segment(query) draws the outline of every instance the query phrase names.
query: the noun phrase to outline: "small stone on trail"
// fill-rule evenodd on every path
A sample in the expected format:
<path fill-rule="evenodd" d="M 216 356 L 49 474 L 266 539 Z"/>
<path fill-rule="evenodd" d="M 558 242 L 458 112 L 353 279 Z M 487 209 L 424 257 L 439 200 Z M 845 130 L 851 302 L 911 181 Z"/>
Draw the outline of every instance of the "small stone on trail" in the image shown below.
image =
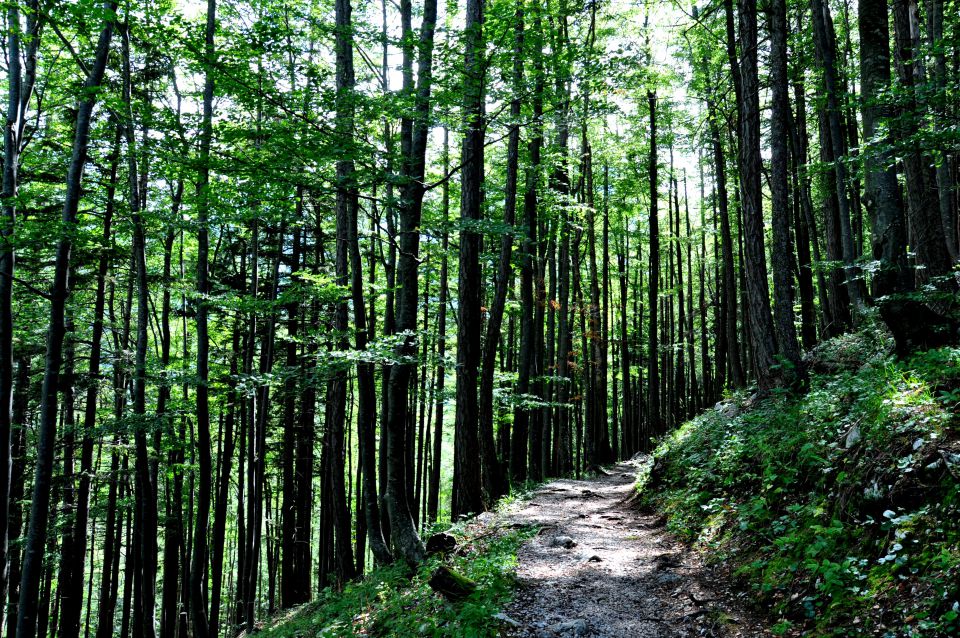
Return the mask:
<path fill-rule="evenodd" d="M 603 559 L 598 555 L 596 554 L 591 554 L 586 558 L 586 562 L 602 562 Z"/>
<path fill-rule="evenodd" d="M 558 623 L 546 628 L 555 635 L 568 636 L 587 636 L 588 626 L 586 620 L 582 619 L 577 619 Z"/>
<path fill-rule="evenodd" d="M 491 616 L 496 620 L 515 628 L 521 628 L 523 625 L 519 622 L 504 613 L 498 613 Z"/>
<path fill-rule="evenodd" d="M 553 537 L 549 543 L 551 547 L 562 547 L 568 549 L 576 546 L 578 544 L 570 537 L 561 535 Z"/>

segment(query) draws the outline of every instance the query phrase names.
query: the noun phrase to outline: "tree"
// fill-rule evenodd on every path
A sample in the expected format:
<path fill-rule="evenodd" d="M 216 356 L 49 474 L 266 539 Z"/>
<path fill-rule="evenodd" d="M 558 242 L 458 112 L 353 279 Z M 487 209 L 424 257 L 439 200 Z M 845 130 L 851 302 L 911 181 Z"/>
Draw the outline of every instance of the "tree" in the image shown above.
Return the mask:
<path fill-rule="evenodd" d="M 483 472 L 495 475 L 498 471 L 494 454 L 486 438 L 481 440 L 479 428 L 478 383 L 481 325 L 481 281 L 479 261 L 480 239 L 476 226 L 482 219 L 484 154 L 483 133 L 483 69 L 480 53 L 483 41 L 484 0 L 468 0 L 464 33 L 464 137 L 461 158 L 461 215 L 458 305 L 457 374 L 457 407 L 455 429 L 453 517 L 484 510 L 481 490 L 481 466 L 475 462 L 475 451 L 480 447 Z"/>

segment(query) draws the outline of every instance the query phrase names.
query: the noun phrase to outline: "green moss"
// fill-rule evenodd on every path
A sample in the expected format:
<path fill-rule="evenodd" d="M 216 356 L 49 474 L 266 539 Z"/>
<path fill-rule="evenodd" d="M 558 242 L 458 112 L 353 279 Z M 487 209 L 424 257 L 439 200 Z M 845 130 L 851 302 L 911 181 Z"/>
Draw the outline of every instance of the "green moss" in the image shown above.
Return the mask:
<path fill-rule="evenodd" d="M 960 403 L 960 349 L 942 349 L 923 353 L 904 363 L 885 355 L 879 336 L 849 335 L 826 344 L 814 355 L 836 372 L 812 376 L 805 394 L 781 393 L 751 402 L 746 395 L 733 396 L 722 410 L 710 410 L 664 438 L 654 454 L 653 469 L 637 483 L 645 501 L 668 515 L 668 527 L 682 538 L 702 547 L 714 561 L 724 561 L 738 581 L 753 591 L 760 608 L 773 612 L 777 635 L 861 636 L 955 636 L 960 629 L 960 525 L 958 487 L 948 455 L 960 451 L 954 408 Z"/>
<path fill-rule="evenodd" d="M 478 527 L 460 527 L 454 530 L 464 551 L 446 560 L 448 565 L 479 585 L 476 591 L 460 603 L 450 603 L 431 590 L 428 583 L 431 573 L 444 561 L 440 558 L 430 558 L 413 574 L 405 565 L 394 565 L 374 570 L 362 580 L 347 585 L 342 591 L 324 590 L 318 600 L 276 620 L 260 634 L 266 638 L 335 638 L 351 636 L 411 636 L 485 638 L 499 636 L 498 623 L 493 617 L 511 597 L 517 552 L 521 544 L 535 533 L 534 528 L 503 529 L 490 534 Z"/>

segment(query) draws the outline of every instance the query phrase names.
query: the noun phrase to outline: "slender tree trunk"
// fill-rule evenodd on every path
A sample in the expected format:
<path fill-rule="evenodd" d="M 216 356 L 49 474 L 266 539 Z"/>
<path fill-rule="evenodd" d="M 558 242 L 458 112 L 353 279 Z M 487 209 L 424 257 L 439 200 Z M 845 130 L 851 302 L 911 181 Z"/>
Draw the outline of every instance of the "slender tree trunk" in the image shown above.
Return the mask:
<path fill-rule="evenodd" d="M 134 363 L 133 412 L 136 418 L 142 421 L 146 415 L 146 357 L 148 345 L 149 300 L 146 258 L 146 236 L 141 210 L 140 182 L 131 105 L 131 76 L 129 42 L 129 22 L 122 28 L 124 93 L 127 110 L 124 129 L 127 148 L 127 164 L 129 184 L 129 205 L 133 226 L 133 256 L 135 267 L 137 307 L 136 339 Z M 139 582 L 137 617 L 141 620 L 136 632 L 145 638 L 156 636 L 155 604 L 156 600 L 157 538 L 153 532 L 157 527 L 156 481 L 148 450 L 145 428 L 139 427 L 134 431 L 135 447 L 135 473 L 137 524 L 140 530 L 137 559 Z"/>
<path fill-rule="evenodd" d="M 73 242 L 72 228 L 76 226 L 82 179 L 94 106 L 107 64 L 110 43 L 113 34 L 116 3 L 110 0 L 103 5 L 107 18 L 98 40 L 95 57 L 85 84 L 85 89 L 78 108 L 71 159 L 66 183 L 67 187 L 62 216 L 63 230 L 57 244 L 53 283 L 50 295 L 51 302 L 37 444 L 37 457 L 31 502 L 30 519 L 24 546 L 16 638 L 32 638 L 36 637 L 39 591 L 49 518 L 57 413 L 60 369 L 63 357 L 62 348 L 65 336 L 65 307 L 69 292 L 69 280 Z"/>
<path fill-rule="evenodd" d="M 649 244 L 649 259 L 648 306 L 649 318 L 648 343 L 648 375 L 647 428 L 649 433 L 655 435 L 661 432 L 661 423 L 659 359 L 659 336 L 658 323 L 660 258 L 658 202 L 659 194 L 658 187 L 657 114 L 657 95 L 655 90 L 648 90 L 647 95 L 650 123 L 650 152 L 648 165 L 650 204 L 648 228 Z M 649 443 L 642 440 L 642 449 L 646 449 Z"/>
<path fill-rule="evenodd" d="M 772 199 L 772 214 L 773 236 L 772 264 L 774 287 L 774 315 L 779 353 L 794 369 L 783 372 L 788 379 L 794 375 L 800 362 L 800 353 L 794 320 L 793 260 L 790 233 L 792 211 L 789 198 L 789 168 L 788 125 L 790 112 L 787 58 L 787 25 L 786 0 L 772 0 L 770 5 L 769 30 L 771 46 L 770 63 L 771 70 L 772 110 L 770 139 L 771 157 L 770 187 Z"/>
<path fill-rule="evenodd" d="M 446 180 L 442 187 L 442 200 L 443 222 L 441 233 L 441 250 L 440 287 L 437 314 L 437 353 L 435 421 L 434 425 L 432 461 L 430 471 L 427 510 L 427 520 L 432 523 L 438 519 L 441 475 L 441 461 L 445 397 L 444 393 L 446 372 L 445 358 L 446 354 L 446 326 L 448 287 L 447 280 L 448 276 L 449 220 L 450 198 L 449 184 Z M 442 161 L 445 175 L 449 173 L 449 130 L 444 126 Z"/>
<path fill-rule="evenodd" d="M 501 241 L 500 260 L 494 296 L 487 314 L 487 327 L 481 358 L 479 416 L 481 447 L 485 460 L 485 470 L 482 477 L 485 497 L 490 505 L 506 493 L 509 487 L 507 477 L 501 469 L 493 445 L 493 402 L 495 353 L 500 343 L 500 336 L 507 294 L 513 279 L 511 260 L 513 239 L 511 232 L 504 232 Z M 513 85 L 513 94 L 511 102 L 511 123 L 508 140 L 503 224 L 512 227 L 515 223 L 517 199 L 520 145 L 520 123 L 523 86 L 523 61 L 524 21 L 523 0 L 518 0 L 514 18 Z M 526 378 L 527 387 L 523 392 L 529 389 L 529 377 Z M 522 426 L 526 437 L 526 422 Z M 533 312 L 532 303 L 529 312 Z M 524 372 L 529 376 L 529 369 Z"/>
<path fill-rule="evenodd" d="M 847 290 L 854 309 L 855 320 L 861 313 L 864 302 L 859 269 L 855 264 L 855 250 L 851 224 L 850 202 L 847 190 L 848 174 L 844 160 L 845 154 L 842 129 L 840 119 L 841 115 L 836 63 L 836 46 L 832 20 L 827 5 L 821 0 L 811 0 L 814 30 L 814 38 L 819 59 L 823 70 L 827 101 L 826 117 L 828 122 L 830 142 L 832 147 L 837 199 L 839 206 L 840 235 Z"/>
<path fill-rule="evenodd" d="M 207 0 L 204 53 L 206 64 L 204 84 L 197 191 L 198 234 L 196 330 L 197 350 L 196 426 L 198 453 L 198 479 L 197 502 L 190 571 L 190 585 L 189 612 L 194 638 L 207 638 L 211 636 L 207 609 L 206 584 L 208 520 L 210 513 L 211 479 L 212 469 L 208 381 L 209 369 L 208 305 L 206 298 L 209 293 L 209 231 L 210 189 L 210 158 L 212 135 L 215 51 L 214 38 L 216 27 L 216 0 Z"/>
<path fill-rule="evenodd" d="M 401 142 L 404 167 L 399 206 L 400 218 L 399 260 L 397 274 L 401 286 L 396 321 L 396 332 L 406 333 L 396 352 L 398 359 L 415 358 L 417 351 L 415 339 L 411 336 L 416 329 L 418 294 L 417 275 L 419 246 L 419 230 L 424 192 L 425 155 L 429 128 L 430 100 L 432 81 L 433 47 L 437 11 L 436 0 L 425 0 L 419 43 L 418 81 L 415 87 L 413 77 L 413 50 L 412 9 L 410 0 L 401 0 L 401 16 L 405 40 L 403 70 L 404 80 L 403 91 L 414 100 L 414 114 L 402 120 Z M 424 548 L 414 524 L 406 494 L 407 471 L 405 433 L 409 414 L 408 393 L 413 364 L 405 362 L 391 365 L 387 392 L 386 439 L 386 484 L 385 495 L 391 530 L 391 541 L 398 556 L 414 566 L 423 560 Z"/>
<path fill-rule="evenodd" d="M 344 288 L 349 284 L 349 269 L 353 239 L 355 234 L 359 193 L 355 180 L 352 156 L 352 133 L 354 125 L 354 84 L 352 7 L 350 0 L 337 0 L 335 5 L 336 19 L 336 131 L 346 151 L 336 163 L 336 206 L 337 234 L 335 264 L 336 282 Z M 346 369 L 341 367 L 328 382 L 328 410 L 326 422 L 327 445 L 323 453 L 329 454 L 336 540 L 336 558 L 338 585 L 350 580 L 356 576 L 351 541 L 350 520 L 344 482 L 344 435 L 346 427 L 345 409 L 347 377 Z M 334 316 L 334 331 L 342 336 L 337 347 L 341 350 L 350 349 L 346 334 L 348 323 L 348 304 L 343 297 L 337 305 Z"/>
<path fill-rule="evenodd" d="M 21 65 L 21 22 L 19 6 L 16 2 L 8 4 L 6 31 L 8 100 L 4 133 L 4 149 L 2 187 L 2 204 L 0 208 L 0 601 L 6 601 L 9 583 L 9 523 L 11 507 L 11 486 L 13 465 L 12 448 L 14 359 L 13 350 L 13 281 L 15 270 L 15 249 L 13 242 L 17 210 L 14 202 L 18 192 L 18 174 L 20 159 L 21 133 L 29 98 L 29 89 L 25 90 Z M 37 25 L 37 2 L 30 5 L 34 17 L 28 19 L 31 25 Z M 39 39 L 37 28 L 28 29 L 28 38 Z M 0 626 L 6 613 L 5 608 L 0 615 Z"/>

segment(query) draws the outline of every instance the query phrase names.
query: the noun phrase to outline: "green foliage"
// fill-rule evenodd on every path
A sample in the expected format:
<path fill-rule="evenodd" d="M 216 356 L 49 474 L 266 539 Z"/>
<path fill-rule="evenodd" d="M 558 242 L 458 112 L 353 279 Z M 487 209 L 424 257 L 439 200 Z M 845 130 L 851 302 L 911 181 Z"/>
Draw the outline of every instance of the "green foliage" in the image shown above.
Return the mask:
<path fill-rule="evenodd" d="M 654 454 L 654 463 L 639 485 L 648 504 L 667 512 L 669 529 L 706 550 L 752 590 L 759 605 L 779 618 L 773 630 L 779 635 L 858 636 L 954 636 L 960 628 L 960 593 L 957 576 L 960 571 L 959 463 L 960 439 L 954 409 L 960 399 L 960 349 L 940 349 L 919 354 L 906 363 L 887 356 L 877 335 L 856 333 L 826 343 L 814 352 L 814 368 L 833 371 L 813 376 L 805 395 L 780 394 L 761 399 L 739 395 L 681 427 L 664 440 Z"/>
<path fill-rule="evenodd" d="M 534 528 L 491 529 L 478 526 L 458 525 L 452 531 L 458 538 L 460 548 L 455 555 L 446 558 L 434 557 L 424 562 L 412 576 L 407 565 L 397 564 L 377 569 L 361 580 L 347 585 L 342 591 L 324 590 L 318 600 L 280 618 L 261 634 L 266 638 L 328 638 L 359 635 L 372 636 L 414 636 L 479 638 L 499 636 L 498 621 L 493 617 L 511 597 L 517 549 L 534 533 Z M 431 574 L 445 559 L 453 569 L 480 585 L 464 602 L 450 603 L 427 585 Z"/>

